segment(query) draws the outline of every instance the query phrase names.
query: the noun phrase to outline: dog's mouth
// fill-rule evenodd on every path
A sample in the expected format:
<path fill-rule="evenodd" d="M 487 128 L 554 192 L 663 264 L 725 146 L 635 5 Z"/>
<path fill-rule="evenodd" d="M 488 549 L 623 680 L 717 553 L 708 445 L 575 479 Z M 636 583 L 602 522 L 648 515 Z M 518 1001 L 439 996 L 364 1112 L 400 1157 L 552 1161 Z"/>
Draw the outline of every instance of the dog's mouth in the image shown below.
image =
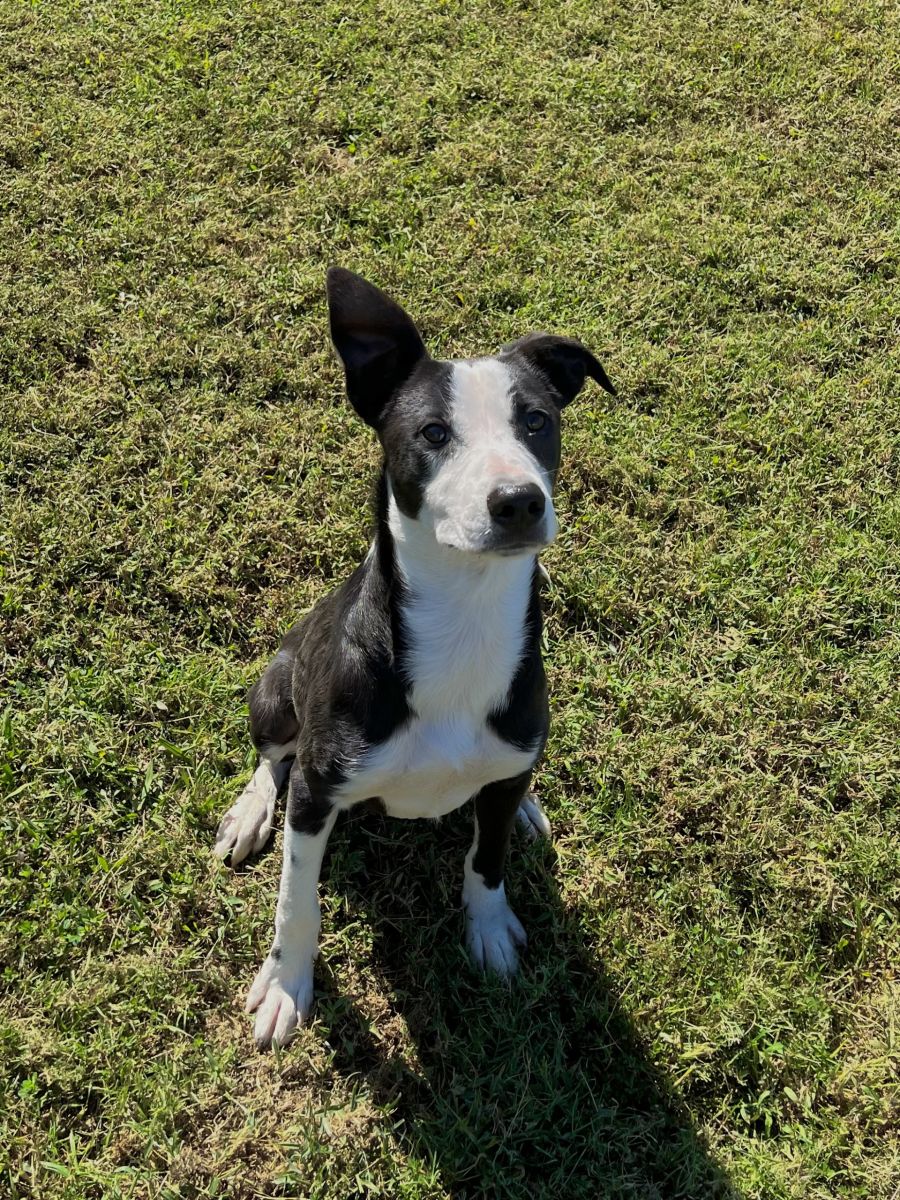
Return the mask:
<path fill-rule="evenodd" d="M 490 545 L 486 547 L 483 552 L 495 554 L 501 557 L 514 557 L 527 554 L 532 555 L 538 553 L 548 545 L 547 541 L 543 539 L 532 539 L 527 541 L 505 542 L 496 546 Z"/>
<path fill-rule="evenodd" d="M 552 540 L 543 535 L 512 538 L 489 533 L 480 541 L 466 545 L 450 541 L 440 543 L 446 548 L 471 557 L 493 557 L 510 558 L 528 555 L 536 555 L 548 546 Z"/>

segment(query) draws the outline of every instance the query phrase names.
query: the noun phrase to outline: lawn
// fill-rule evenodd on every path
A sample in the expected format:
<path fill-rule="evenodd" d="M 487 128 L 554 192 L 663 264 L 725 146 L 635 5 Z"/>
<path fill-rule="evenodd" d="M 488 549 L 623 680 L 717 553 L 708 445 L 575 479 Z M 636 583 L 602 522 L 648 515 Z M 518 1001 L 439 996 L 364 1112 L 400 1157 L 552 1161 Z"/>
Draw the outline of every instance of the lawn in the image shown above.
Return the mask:
<path fill-rule="evenodd" d="M 0 793 L 0 1197 L 66 1198 L 308 1197 L 819 1200 L 896 1198 L 900 1174 L 900 819 L 900 460 L 900 11 L 893 0 L 680 0 L 644 4 L 613 0 L 75 3 L 7 0 L 0 8 Z M 468 813 L 435 827 L 362 816 L 339 823 L 325 864 L 316 1020 L 285 1053 L 258 1055 L 241 1005 L 271 932 L 281 846 L 234 874 L 211 856 L 214 828 L 253 767 L 244 697 L 282 632 L 364 554 L 376 445 L 347 407 L 327 338 L 323 271 L 333 261 L 362 272 L 404 302 L 436 355 L 475 355 L 534 328 L 580 336 L 602 358 L 620 397 L 589 387 L 566 413 L 560 542 L 546 555 L 546 648 L 555 723 L 536 786 L 555 827 L 551 844 L 514 843 L 507 887 L 531 938 L 522 974 L 512 987 L 480 979 L 466 963 L 459 900 Z"/>

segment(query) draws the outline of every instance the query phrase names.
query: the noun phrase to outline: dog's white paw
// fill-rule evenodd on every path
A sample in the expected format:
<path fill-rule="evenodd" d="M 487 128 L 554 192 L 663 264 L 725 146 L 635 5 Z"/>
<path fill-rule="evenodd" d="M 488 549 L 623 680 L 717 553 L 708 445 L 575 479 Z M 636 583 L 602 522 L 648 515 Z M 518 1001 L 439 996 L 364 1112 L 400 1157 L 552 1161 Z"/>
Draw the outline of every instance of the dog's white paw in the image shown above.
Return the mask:
<path fill-rule="evenodd" d="M 263 849 L 271 833 L 276 799 L 272 786 L 261 787 L 255 776 L 222 819 L 216 837 L 214 853 L 223 860 L 229 856 L 231 865 L 236 866 L 252 853 L 257 853 Z"/>
<path fill-rule="evenodd" d="M 470 904 L 466 911 L 466 940 L 471 957 L 478 967 L 505 977 L 514 974 L 518 967 L 517 946 L 525 946 L 527 939 L 525 930 L 502 896 L 495 903 L 474 905 Z"/>
<path fill-rule="evenodd" d="M 262 1050 L 274 1046 L 283 1047 L 292 1040 L 298 1025 L 306 1021 L 312 1008 L 313 996 L 313 961 L 311 956 L 304 967 L 273 959 L 271 954 L 260 969 L 249 991 L 245 1007 L 248 1013 L 256 1012 L 254 1035 L 258 1048 Z"/>
<path fill-rule="evenodd" d="M 517 823 L 527 838 L 532 841 L 540 837 L 550 838 L 551 832 L 551 825 L 540 803 L 533 794 L 528 794 L 521 802 L 516 814 Z"/>

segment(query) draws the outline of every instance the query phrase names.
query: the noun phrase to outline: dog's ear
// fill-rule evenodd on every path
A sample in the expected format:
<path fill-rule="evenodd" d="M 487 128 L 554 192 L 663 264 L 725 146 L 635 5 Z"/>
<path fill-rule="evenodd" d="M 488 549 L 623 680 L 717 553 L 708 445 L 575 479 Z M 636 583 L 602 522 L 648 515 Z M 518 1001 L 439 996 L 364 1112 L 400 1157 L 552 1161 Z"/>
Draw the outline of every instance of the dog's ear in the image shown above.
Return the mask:
<path fill-rule="evenodd" d="M 549 382 L 557 394 L 559 406 L 563 407 L 571 402 L 581 389 L 588 375 L 592 378 L 611 395 L 616 396 L 616 391 L 600 363 L 590 351 L 575 339 L 541 333 L 531 333 L 503 347 L 502 354 L 522 357 L 534 369 Z"/>
<path fill-rule="evenodd" d="M 410 375 L 419 361 L 428 356 L 420 336 L 412 320 L 400 306 L 379 289 L 351 271 L 333 266 L 327 272 L 327 289 L 331 338 L 345 370 L 348 399 L 366 423 L 376 426 L 385 404 L 393 393 Z"/>

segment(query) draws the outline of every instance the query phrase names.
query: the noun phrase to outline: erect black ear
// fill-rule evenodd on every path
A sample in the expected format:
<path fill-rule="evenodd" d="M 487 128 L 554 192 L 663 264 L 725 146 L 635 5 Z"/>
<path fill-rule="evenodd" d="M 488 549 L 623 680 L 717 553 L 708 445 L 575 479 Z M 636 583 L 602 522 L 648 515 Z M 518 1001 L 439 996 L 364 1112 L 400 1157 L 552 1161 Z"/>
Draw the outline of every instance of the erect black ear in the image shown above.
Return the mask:
<path fill-rule="evenodd" d="M 561 408 L 572 401 L 581 389 L 587 375 L 592 378 L 611 395 L 616 396 L 616 391 L 600 363 L 590 351 L 575 339 L 541 333 L 531 333 L 503 347 L 502 355 L 519 355 L 549 381 L 559 398 Z"/>
<path fill-rule="evenodd" d="M 387 401 L 393 393 L 410 375 L 418 362 L 428 356 L 420 336 L 412 320 L 400 306 L 379 289 L 351 271 L 333 266 L 327 272 L 327 288 L 331 338 L 345 370 L 348 398 L 361 417 L 372 426 L 376 425 Z"/>

